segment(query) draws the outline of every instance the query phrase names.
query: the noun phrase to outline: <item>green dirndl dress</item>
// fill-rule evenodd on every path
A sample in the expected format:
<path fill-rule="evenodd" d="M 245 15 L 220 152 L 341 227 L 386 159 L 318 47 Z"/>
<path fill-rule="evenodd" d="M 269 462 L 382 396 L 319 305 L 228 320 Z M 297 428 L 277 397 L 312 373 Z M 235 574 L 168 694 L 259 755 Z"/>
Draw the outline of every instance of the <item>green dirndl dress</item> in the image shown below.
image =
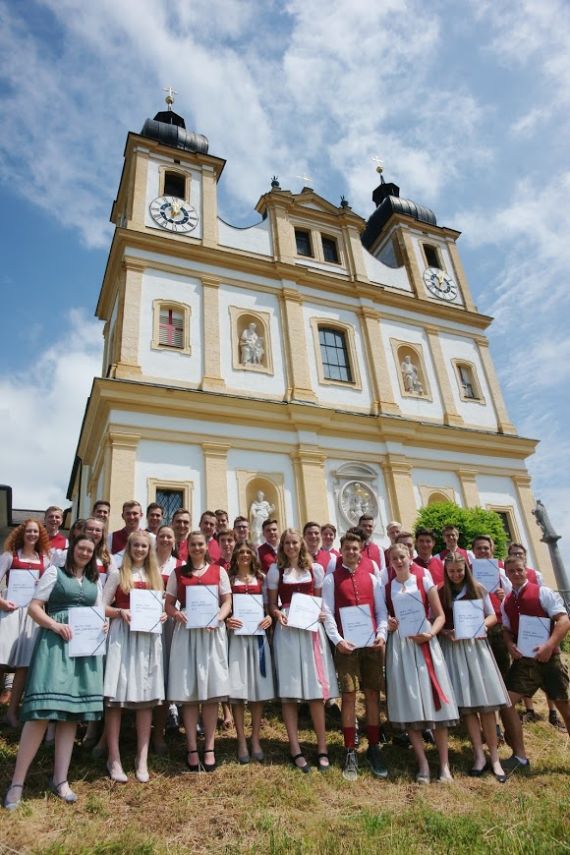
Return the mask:
<path fill-rule="evenodd" d="M 68 642 L 49 629 L 40 628 L 34 649 L 28 674 L 21 714 L 22 721 L 35 720 L 87 721 L 102 719 L 103 711 L 103 656 L 70 657 L 68 653 Z M 93 606 L 97 600 L 98 585 L 84 577 L 81 583 L 74 577 L 68 577 L 62 569 L 57 568 L 57 580 L 46 604 L 46 613 L 58 623 L 68 623 L 68 608 L 77 606 L 86 607 Z"/>

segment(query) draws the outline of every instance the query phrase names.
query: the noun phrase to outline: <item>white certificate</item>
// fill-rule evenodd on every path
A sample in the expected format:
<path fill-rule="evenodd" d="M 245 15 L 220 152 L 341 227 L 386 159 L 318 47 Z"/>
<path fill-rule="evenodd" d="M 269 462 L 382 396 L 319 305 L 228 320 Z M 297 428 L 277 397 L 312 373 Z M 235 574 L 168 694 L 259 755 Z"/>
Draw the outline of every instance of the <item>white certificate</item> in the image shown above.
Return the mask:
<path fill-rule="evenodd" d="M 343 633 L 344 640 L 355 645 L 356 648 L 364 648 L 373 645 L 376 635 L 371 610 L 369 605 L 344 606 L 339 609 Z"/>
<path fill-rule="evenodd" d="M 417 635 L 427 629 L 427 623 L 425 608 L 418 591 L 414 593 L 403 592 L 393 596 L 393 604 L 396 617 L 399 623 L 398 630 L 401 637 L 408 637 Z"/>
<path fill-rule="evenodd" d="M 316 632 L 319 626 L 319 617 L 321 610 L 322 598 L 297 592 L 293 593 L 291 603 L 287 617 L 287 625 L 291 627 Z"/>
<path fill-rule="evenodd" d="M 199 584 L 186 586 L 185 590 L 186 596 L 186 604 L 185 609 L 187 618 L 186 629 L 206 628 L 207 627 L 217 628 L 219 625 L 218 615 L 219 611 L 219 594 L 217 585 L 203 585 Z"/>
<path fill-rule="evenodd" d="M 162 624 L 160 620 L 163 610 L 163 592 L 158 590 L 142 589 L 133 588 L 130 592 L 130 609 L 131 615 L 130 630 L 134 632 L 144 632 L 158 634 L 162 633 Z"/>
<path fill-rule="evenodd" d="M 549 618 L 534 616 L 521 615 L 519 618 L 519 624 L 518 635 L 516 645 L 523 657 L 535 658 L 536 654 L 536 649 L 546 642 L 550 638 L 551 630 L 551 622 Z"/>
<path fill-rule="evenodd" d="M 239 635 L 265 635 L 265 630 L 259 628 L 259 624 L 264 618 L 264 613 L 263 598 L 261 594 L 238 593 L 233 595 L 233 617 L 242 621 L 243 627 L 233 630 L 234 634 Z"/>
<path fill-rule="evenodd" d="M 477 599 L 471 600 L 465 599 L 455 600 L 453 605 L 454 627 L 455 639 L 468 639 L 484 637 L 486 636 L 484 604 L 482 599 Z"/>
<path fill-rule="evenodd" d="M 73 634 L 68 644 L 69 657 L 100 656 L 105 655 L 105 646 L 106 636 L 103 629 L 105 619 L 103 607 L 71 607 L 68 611 L 68 622 Z"/>
<path fill-rule="evenodd" d="M 6 599 L 13 602 L 18 608 L 27 607 L 33 598 L 40 571 L 31 569 L 17 569 L 10 571 L 9 576 Z"/>
<path fill-rule="evenodd" d="M 488 593 L 494 592 L 500 585 L 500 579 L 499 568 L 497 559 L 481 558 L 483 559 L 473 559 L 472 564 L 472 569 L 475 580 L 484 587 Z"/>

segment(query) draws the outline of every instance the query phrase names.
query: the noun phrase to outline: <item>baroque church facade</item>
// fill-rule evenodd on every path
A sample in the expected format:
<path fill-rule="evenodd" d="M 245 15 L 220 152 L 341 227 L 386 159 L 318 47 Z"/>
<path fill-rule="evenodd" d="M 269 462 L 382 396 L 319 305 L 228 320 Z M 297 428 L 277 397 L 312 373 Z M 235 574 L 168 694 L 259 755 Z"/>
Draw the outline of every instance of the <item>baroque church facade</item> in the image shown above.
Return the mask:
<path fill-rule="evenodd" d="M 68 492 L 77 516 L 86 516 L 97 497 L 110 499 L 113 524 L 119 524 L 122 501 L 136 497 L 141 503 L 159 501 L 169 511 L 184 505 L 196 520 L 203 509 L 227 508 L 231 519 L 261 499 L 273 506 L 281 526 L 298 526 L 308 519 L 333 522 L 341 533 L 365 511 L 374 514 L 379 535 L 393 517 L 412 527 L 420 506 L 449 499 L 463 506 L 498 510 L 512 538 L 527 545 L 530 565 L 537 564 L 552 579 L 550 562 L 531 512 L 534 502 L 525 461 L 537 444 L 518 435 L 508 416 L 485 336 L 492 319 L 477 312 L 456 245 L 460 232 L 438 225 L 433 211 L 400 197 L 398 186 L 381 182 L 372 195 L 376 208 L 366 222 L 343 201 L 337 207 L 307 187 L 297 194 L 281 188 L 276 178 L 255 206 L 261 221 L 248 228 L 234 228 L 218 217 L 217 188 L 226 161 L 209 153 L 207 138 L 189 131 L 170 105 L 126 141 L 123 170 L 111 217 L 115 230 L 95 314 L 104 322 L 104 361 L 87 403 Z"/>

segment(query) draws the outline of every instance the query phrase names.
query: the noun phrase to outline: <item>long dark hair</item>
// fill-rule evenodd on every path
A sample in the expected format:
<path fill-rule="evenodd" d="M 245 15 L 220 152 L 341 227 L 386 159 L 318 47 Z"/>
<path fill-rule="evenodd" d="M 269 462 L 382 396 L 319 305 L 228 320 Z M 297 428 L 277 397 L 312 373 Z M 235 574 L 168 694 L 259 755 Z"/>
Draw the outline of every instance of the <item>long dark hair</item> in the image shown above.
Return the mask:
<path fill-rule="evenodd" d="M 70 541 L 68 549 L 65 563 L 62 569 L 65 574 L 70 578 L 74 576 L 73 572 L 74 564 L 74 553 L 76 545 L 80 542 L 84 540 L 91 542 L 94 546 L 93 554 L 90 560 L 86 565 L 84 569 L 84 576 L 93 583 L 97 583 L 99 579 L 99 571 L 97 566 L 96 545 L 94 540 L 90 535 L 81 534 L 74 538 Z"/>
<path fill-rule="evenodd" d="M 261 571 L 261 567 L 255 546 L 249 542 L 245 541 L 237 544 L 234 548 L 228 572 L 229 577 L 232 584 L 238 573 L 238 553 L 241 548 L 246 547 L 250 552 L 251 557 L 250 570 L 257 580 L 262 581 L 264 580 L 264 576 Z"/>
<path fill-rule="evenodd" d="M 463 584 L 466 589 L 465 599 L 471 600 L 484 598 L 486 593 L 482 587 L 474 578 L 469 565 L 464 556 L 458 552 L 449 553 L 445 558 L 444 563 L 444 570 L 443 585 L 440 591 L 442 606 L 446 609 L 451 609 L 457 593 L 453 587 L 447 573 L 448 566 L 454 564 L 462 564 L 464 567 L 464 579 Z"/>
<path fill-rule="evenodd" d="M 189 548 L 191 537 L 198 536 L 203 538 L 206 544 L 206 550 L 204 558 L 206 564 L 212 563 L 212 561 L 207 548 L 206 537 L 200 529 L 189 532 L 187 540 Z M 181 574 L 186 577 L 193 577 L 194 569 L 190 555 L 189 553 L 187 561 L 180 569 Z"/>

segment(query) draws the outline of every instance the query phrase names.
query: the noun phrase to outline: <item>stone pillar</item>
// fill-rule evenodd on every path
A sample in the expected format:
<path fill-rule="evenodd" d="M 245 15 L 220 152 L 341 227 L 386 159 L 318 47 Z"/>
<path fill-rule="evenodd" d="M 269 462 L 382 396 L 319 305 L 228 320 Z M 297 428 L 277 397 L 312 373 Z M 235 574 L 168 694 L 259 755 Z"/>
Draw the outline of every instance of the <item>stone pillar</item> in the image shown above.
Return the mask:
<path fill-rule="evenodd" d="M 134 171 L 129 209 L 126 213 L 130 225 L 140 228 L 144 228 L 148 202 L 147 201 L 147 184 L 149 155 L 147 151 L 136 151 L 131 154 Z"/>
<path fill-rule="evenodd" d="M 141 300 L 143 272 L 146 264 L 137 259 L 125 258 L 123 262 L 122 280 L 119 292 L 119 303 L 118 316 L 114 334 L 119 340 L 115 345 L 118 358 L 115 377 L 122 379 L 139 378 L 142 373 L 139 361 Z"/>
<path fill-rule="evenodd" d="M 133 499 L 140 501 L 144 508 L 145 497 L 135 496 L 135 469 L 137 449 L 141 436 L 137 434 L 120 432 L 110 429 L 108 433 L 108 440 L 109 454 L 108 459 L 109 484 L 106 496 L 111 504 L 111 514 L 109 522 L 109 531 L 116 530 L 124 525 L 121 515 L 123 502 Z"/>
<path fill-rule="evenodd" d="M 372 410 L 374 414 L 391 415 L 401 415 L 400 409 L 395 401 L 389 376 L 385 350 L 383 344 L 380 325 L 380 314 L 372 308 L 362 307 L 359 313 L 362 320 L 362 325 L 365 350 L 372 380 L 373 400 Z"/>
<path fill-rule="evenodd" d="M 391 512 L 391 518 L 399 520 L 405 530 L 412 530 L 418 513 L 412 478 L 412 466 L 404 455 L 388 454 L 383 464 L 384 477 L 387 484 L 392 507 Z"/>
<path fill-rule="evenodd" d="M 294 234 L 294 230 L 289 220 L 287 209 L 284 205 L 275 204 L 271 206 L 273 228 L 274 246 L 274 256 L 276 260 L 289 264 L 294 264 L 297 256 Z"/>
<path fill-rule="evenodd" d="M 473 312 L 477 312 L 477 308 L 474 303 L 469 285 L 457 247 L 454 241 L 448 241 L 447 246 L 453 266 L 456 280 L 461 288 L 465 308 Z"/>
<path fill-rule="evenodd" d="M 295 470 L 298 493 L 298 503 L 300 519 L 300 529 L 306 521 L 313 519 L 321 524 L 328 520 L 329 514 L 326 489 L 325 466 L 326 458 L 324 454 L 317 450 L 299 446 L 297 450 L 291 454 Z"/>
<path fill-rule="evenodd" d="M 428 300 L 426 291 L 423 285 L 423 280 L 417 262 L 412 239 L 405 229 L 401 227 L 396 230 L 395 234 L 397 238 L 403 261 L 407 271 L 409 280 L 416 297 L 422 300 Z"/>
<path fill-rule="evenodd" d="M 436 376 L 443 404 L 444 414 L 444 423 L 448 425 L 459 426 L 463 425 L 464 421 L 457 411 L 455 404 L 439 336 L 437 328 L 430 326 L 426 326 L 425 329 L 427 334 Z"/>
<path fill-rule="evenodd" d="M 311 380 L 309 367 L 302 298 L 298 291 L 284 287 L 281 295 L 283 310 L 283 334 L 287 368 L 287 400 L 299 400 L 313 403 L 317 403 L 317 397 L 311 386 Z"/>
<path fill-rule="evenodd" d="M 464 503 L 466 508 L 473 508 L 481 506 L 480 499 L 476 477 L 476 470 L 466 469 L 461 469 L 457 473 L 460 481 L 463 494 Z"/>
<path fill-rule="evenodd" d="M 205 509 L 214 510 L 218 508 L 228 509 L 227 462 L 227 457 L 230 446 L 226 444 L 213 442 L 207 442 L 201 444 L 204 460 L 205 500 Z"/>
<path fill-rule="evenodd" d="M 346 258 L 346 265 L 352 279 L 357 279 L 358 281 L 368 283 L 369 279 L 364 260 L 363 254 L 364 250 L 360 239 L 359 231 L 352 225 L 345 225 L 343 229 Z"/>
<path fill-rule="evenodd" d="M 218 241 L 217 198 L 217 186 L 215 170 L 210 165 L 202 165 L 202 241 L 204 246 L 218 246 Z"/>
<path fill-rule="evenodd" d="M 540 536 L 540 530 L 532 513 L 535 503 L 531 487 L 531 479 L 529 474 L 525 472 L 511 476 L 515 486 L 520 507 L 527 531 L 531 547 L 535 557 L 537 568 L 544 574 L 546 584 L 550 587 L 557 588 L 557 583 L 550 558 L 549 551 Z"/>
<path fill-rule="evenodd" d="M 478 345 L 479 350 L 488 385 L 489 386 L 497 417 L 498 429 L 500 433 L 517 435 L 516 427 L 510 422 L 505 403 L 499 384 L 492 359 L 490 354 L 488 341 L 485 337 L 479 336 L 474 339 Z"/>
<path fill-rule="evenodd" d="M 203 376 L 201 387 L 204 391 L 226 391 L 226 385 L 221 372 L 221 361 L 220 340 L 221 336 L 219 310 L 219 289 L 220 281 L 214 276 L 201 276 L 202 281 L 203 339 L 201 344 L 203 351 Z"/>

